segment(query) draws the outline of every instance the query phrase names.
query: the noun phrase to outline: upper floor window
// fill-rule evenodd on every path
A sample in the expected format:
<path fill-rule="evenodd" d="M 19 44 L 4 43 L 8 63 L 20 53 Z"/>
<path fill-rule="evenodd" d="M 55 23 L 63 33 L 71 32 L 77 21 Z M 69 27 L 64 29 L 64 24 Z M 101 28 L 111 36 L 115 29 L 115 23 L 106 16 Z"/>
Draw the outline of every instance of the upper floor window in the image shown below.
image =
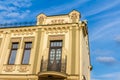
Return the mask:
<path fill-rule="evenodd" d="M 55 41 L 50 41 L 50 46 L 49 53 L 49 57 L 48 70 L 53 71 L 60 71 L 61 69 L 61 63 L 62 49 L 62 40 L 59 40 Z"/>
<path fill-rule="evenodd" d="M 29 64 L 30 54 L 31 52 L 32 42 L 25 42 L 23 55 L 22 64 Z"/>
<path fill-rule="evenodd" d="M 12 45 L 9 58 L 8 63 L 9 64 L 14 64 L 15 62 L 17 52 L 18 48 L 18 42 L 14 42 L 16 43 L 12 43 Z"/>

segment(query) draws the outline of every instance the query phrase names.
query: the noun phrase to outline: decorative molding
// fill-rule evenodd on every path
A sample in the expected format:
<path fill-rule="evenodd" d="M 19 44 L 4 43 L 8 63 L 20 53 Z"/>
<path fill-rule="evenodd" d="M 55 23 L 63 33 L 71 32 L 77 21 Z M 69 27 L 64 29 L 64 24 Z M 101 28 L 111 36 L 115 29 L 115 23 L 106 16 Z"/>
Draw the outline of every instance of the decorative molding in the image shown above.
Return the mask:
<path fill-rule="evenodd" d="M 60 18 L 51 20 L 51 24 L 61 24 L 65 23 L 65 20 L 63 19 L 58 19 Z"/>
<path fill-rule="evenodd" d="M 49 35 L 48 38 L 48 42 L 47 47 L 51 46 L 50 45 L 50 41 L 53 40 L 63 40 L 63 45 L 64 47 L 65 35 Z"/>
<path fill-rule="evenodd" d="M 41 25 L 44 24 L 45 18 L 48 17 L 44 14 L 41 14 L 37 16 L 37 25 Z"/>
<path fill-rule="evenodd" d="M 65 47 L 62 47 L 63 56 L 66 56 L 69 52 Z"/>
<path fill-rule="evenodd" d="M 0 40 L 0 44 L 1 46 L 2 39 L 1 37 Z"/>
<path fill-rule="evenodd" d="M 39 19 L 39 24 L 43 24 L 44 20 L 44 16 L 40 16 Z"/>
<path fill-rule="evenodd" d="M 25 42 L 34 41 L 34 37 L 24 37 L 23 41 Z"/>
<path fill-rule="evenodd" d="M 32 42 L 32 48 L 34 46 L 34 42 L 35 38 L 33 37 L 24 37 L 23 40 L 22 44 L 22 48 L 24 48 L 25 41 L 26 42 Z"/>
<path fill-rule="evenodd" d="M 3 31 L 0 31 L 0 33 L 3 33 Z"/>
<path fill-rule="evenodd" d="M 14 36 L 20 36 L 24 35 L 28 36 L 29 35 L 33 35 L 35 33 L 31 32 L 25 32 L 21 33 L 13 33 Z"/>
<path fill-rule="evenodd" d="M 26 27 L 28 28 L 17 28 L 19 29 L 15 28 L 17 29 L 13 29 L 10 31 L 14 33 L 19 32 L 32 32 L 37 30 L 34 28 L 30 28 Z"/>
<path fill-rule="evenodd" d="M 71 11 L 69 15 L 72 21 L 72 23 L 76 23 L 79 22 L 80 14 L 78 11 L 74 10 L 72 12 Z"/>
<path fill-rule="evenodd" d="M 86 80 L 85 75 L 82 75 L 82 80 Z"/>
<path fill-rule="evenodd" d="M 6 72 L 11 72 L 15 71 L 16 66 L 14 65 L 6 65 L 2 68 L 5 68 L 3 70 Z"/>
<path fill-rule="evenodd" d="M 30 66 L 28 65 L 19 65 L 17 69 L 17 71 L 22 72 L 26 72 L 30 70 Z"/>
<path fill-rule="evenodd" d="M 71 18 L 73 23 L 76 22 L 77 18 L 78 17 L 76 13 L 72 13 Z"/>
<path fill-rule="evenodd" d="M 3 31 L 0 31 L 0 37 L 4 36 L 3 35 Z"/>
<path fill-rule="evenodd" d="M 18 48 L 20 47 L 21 37 L 14 37 L 16 38 L 11 38 L 9 44 L 8 48 L 10 49 L 13 42 L 18 42 L 19 43 Z"/>
<path fill-rule="evenodd" d="M 50 33 L 52 34 L 57 33 L 55 34 L 60 33 L 67 33 L 70 28 L 70 26 L 66 26 L 60 27 L 62 26 L 57 26 L 53 27 L 47 27 L 43 28 L 44 30 L 44 32 L 45 30 L 47 34 Z"/>
<path fill-rule="evenodd" d="M 17 64 L 13 65 L 4 65 L 3 67 L 3 71 L 8 72 L 18 71 L 21 72 L 26 72 L 30 70 L 30 65 L 18 65 L 20 64 L 16 65 Z"/>
<path fill-rule="evenodd" d="M 12 35 L 15 36 L 20 36 L 27 35 L 25 36 L 31 35 L 35 34 L 33 33 L 38 29 L 28 28 L 18 29 L 20 28 L 11 30 Z"/>
<path fill-rule="evenodd" d="M 4 30 L 3 33 L 5 34 L 9 34 L 11 32 L 8 30 Z"/>

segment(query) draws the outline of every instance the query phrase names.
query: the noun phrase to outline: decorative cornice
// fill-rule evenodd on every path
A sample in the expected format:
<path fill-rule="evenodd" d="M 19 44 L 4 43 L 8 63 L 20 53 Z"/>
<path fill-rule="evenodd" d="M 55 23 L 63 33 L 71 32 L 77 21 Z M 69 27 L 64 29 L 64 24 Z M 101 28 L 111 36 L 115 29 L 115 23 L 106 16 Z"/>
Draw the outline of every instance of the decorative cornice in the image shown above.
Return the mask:
<path fill-rule="evenodd" d="M 14 29 L 10 31 L 14 33 L 18 32 L 16 33 L 21 32 L 32 32 L 36 31 L 36 29 L 30 28 L 22 28 L 20 29 L 19 27 L 18 29 Z"/>
<path fill-rule="evenodd" d="M 44 26 L 43 31 L 46 31 L 47 35 L 49 33 L 67 33 L 70 28 L 70 26 L 53 26 L 55 27 L 51 26 L 53 27 L 45 27 Z"/>
<path fill-rule="evenodd" d="M 37 29 L 32 29 L 30 28 L 26 29 L 28 28 L 23 29 L 25 28 L 21 29 L 17 29 L 11 30 L 11 32 L 13 35 L 14 36 L 20 36 L 27 35 L 25 36 L 31 35 L 35 34 L 33 33 L 37 31 Z"/>

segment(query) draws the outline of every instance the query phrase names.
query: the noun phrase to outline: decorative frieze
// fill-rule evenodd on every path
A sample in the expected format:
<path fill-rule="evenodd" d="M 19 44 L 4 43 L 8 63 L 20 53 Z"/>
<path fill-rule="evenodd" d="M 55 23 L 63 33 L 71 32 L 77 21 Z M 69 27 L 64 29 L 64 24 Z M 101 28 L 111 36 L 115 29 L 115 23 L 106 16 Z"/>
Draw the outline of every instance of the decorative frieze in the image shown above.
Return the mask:
<path fill-rule="evenodd" d="M 22 33 L 13 33 L 14 36 L 19 36 L 26 35 L 27 36 L 35 34 L 32 32 L 24 32 Z"/>
<path fill-rule="evenodd" d="M 30 70 L 30 65 L 4 65 L 3 67 L 3 71 L 8 72 L 12 72 L 16 71 L 21 72 L 26 72 Z"/>
<path fill-rule="evenodd" d="M 36 29 L 27 28 L 29 29 L 24 28 L 26 29 L 19 29 L 11 30 L 12 36 L 27 36 L 34 35 L 34 34 L 36 31 Z"/>
<path fill-rule="evenodd" d="M 18 65 L 17 71 L 22 72 L 26 72 L 30 70 L 30 66 L 28 65 L 20 65 L 19 67 Z"/>
<path fill-rule="evenodd" d="M 16 66 L 14 65 L 5 65 L 3 68 L 4 71 L 7 72 L 11 72 L 15 71 Z"/>
<path fill-rule="evenodd" d="M 47 34 L 49 33 L 53 34 L 54 33 L 58 34 L 56 33 L 67 33 L 70 28 L 69 26 L 65 26 L 61 27 L 59 26 L 56 26 L 52 27 L 47 27 L 43 28 L 44 30 L 44 32 L 45 30 Z"/>
<path fill-rule="evenodd" d="M 58 19 L 60 18 L 51 20 L 51 24 L 58 24 L 69 23 L 64 20 L 66 19 Z"/>

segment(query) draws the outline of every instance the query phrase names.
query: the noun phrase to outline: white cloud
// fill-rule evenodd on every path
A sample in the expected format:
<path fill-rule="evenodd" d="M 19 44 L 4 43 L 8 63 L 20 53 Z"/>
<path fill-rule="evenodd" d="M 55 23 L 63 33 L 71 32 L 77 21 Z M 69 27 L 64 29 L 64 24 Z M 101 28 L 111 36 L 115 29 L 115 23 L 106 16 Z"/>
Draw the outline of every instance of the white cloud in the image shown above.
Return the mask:
<path fill-rule="evenodd" d="M 19 18 L 23 18 L 27 16 L 30 12 L 31 11 L 27 10 L 23 12 L 10 12 L 9 14 L 5 15 L 10 18 L 14 18 L 18 19 Z"/>
<path fill-rule="evenodd" d="M 109 37 L 111 40 L 114 36 L 115 35 L 116 35 L 117 30 L 120 29 L 118 25 L 120 25 L 120 18 L 118 17 L 120 13 L 120 10 L 118 10 L 117 11 L 117 7 L 120 2 L 120 1 L 111 1 L 109 2 L 113 4 L 108 4 L 108 1 L 103 2 L 97 1 L 101 3 L 97 4 L 93 4 L 93 7 L 90 7 L 90 9 L 82 15 L 85 15 L 85 17 L 89 17 L 89 21 L 88 22 L 90 21 L 94 23 L 89 23 L 93 25 L 91 27 L 93 28 L 90 33 L 90 40 L 91 42 L 99 40 L 100 40 L 102 41 L 105 37 L 106 41 Z M 104 5 L 105 6 L 100 6 L 100 5 Z M 115 8 L 116 8 L 116 9 L 112 9 Z M 100 13 L 102 14 L 97 14 Z M 110 11 L 111 9 L 111 13 Z M 113 10 L 115 11 L 112 11 Z"/>
<path fill-rule="evenodd" d="M 16 1 L 12 0 L 11 2 L 14 6 L 21 7 L 30 7 L 32 5 L 31 0 L 18 0 Z"/>
<path fill-rule="evenodd" d="M 114 52 L 111 50 L 107 50 L 97 49 L 93 51 L 92 50 L 92 54 L 96 56 L 103 56 L 112 55 Z"/>
<path fill-rule="evenodd" d="M 111 30 L 118 30 L 117 29 L 118 26 L 119 28 L 118 24 L 119 26 L 120 22 L 119 21 L 107 22 L 105 23 L 105 21 L 100 21 L 103 22 L 104 22 L 104 24 L 100 25 L 102 24 L 98 25 L 100 27 L 96 27 L 90 37 L 90 41 L 98 40 L 99 39 L 104 37 L 108 37 L 107 33 L 108 34 L 110 34 L 114 31 Z M 110 35 L 108 36 L 112 36 L 114 35 Z M 116 27 L 116 28 L 115 28 L 113 27 Z M 113 29 L 112 29 L 112 28 L 113 28 Z"/>
<path fill-rule="evenodd" d="M 114 40 L 118 43 L 120 43 L 120 35 L 117 35 Z"/>
<path fill-rule="evenodd" d="M 92 79 L 90 80 L 120 80 L 120 72 L 110 72 L 112 73 L 108 73 L 100 75 L 95 75 L 93 76 L 92 74 Z"/>
<path fill-rule="evenodd" d="M 104 19 L 113 18 L 117 16 L 119 16 L 120 12 L 119 9 L 118 11 L 114 11 L 108 14 L 109 13 L 104 13 L 100 15 L 96 15 L 96 16 L 90 18 L 90 20 L 93 20 L 91 21 L 95 20 L 99 20 Z"/>
<path fill-rule="evenodd" d="M 89 16 L 91 16 L 102 12 L 110 9 L 117 5 L 119 5 L 120 1 L 114 1 L 110 2 L 112 1 L 109 2 L 112 3 L 112 4 L 109 4 L 108 2 L 102 1 L 104 2 L 100 2 L 103 4 L 95 4 L 92 8 L 91 10 L 90 8 L 86 15 L 86 17 Z M 85 15 L 85 14 L 84 13 L 84 15 Z"/>
<path fill-rule="evenodd" d="M 21 8 L 22 7 L 30 7 L 32 5 L 31 0 L 2 0 L 1 2 L 0 0 L 0 5 L 5 6 L 2 8 L 12 6 Z"/>
<path fill-rule="evenodd" d="M 27 8 L 30 7 L 32 4 L 31 0 L 1 0 L 0 3 L 0 12 L 1 10 L 0 15 L 0 22 L 1 24 L 13 22 L 13 23 L 19 20 L 19 21 L 25 18 L 26 16 L 27 18 L 31 11 Z"/>
<path fill-rule="evenodd" d="M 97 57 L 96 60 L 101 63 L 110 64 L 116 63 L 118 61 L 113 57 L 107 57 L 99 56 L 101 57 Z"/>

